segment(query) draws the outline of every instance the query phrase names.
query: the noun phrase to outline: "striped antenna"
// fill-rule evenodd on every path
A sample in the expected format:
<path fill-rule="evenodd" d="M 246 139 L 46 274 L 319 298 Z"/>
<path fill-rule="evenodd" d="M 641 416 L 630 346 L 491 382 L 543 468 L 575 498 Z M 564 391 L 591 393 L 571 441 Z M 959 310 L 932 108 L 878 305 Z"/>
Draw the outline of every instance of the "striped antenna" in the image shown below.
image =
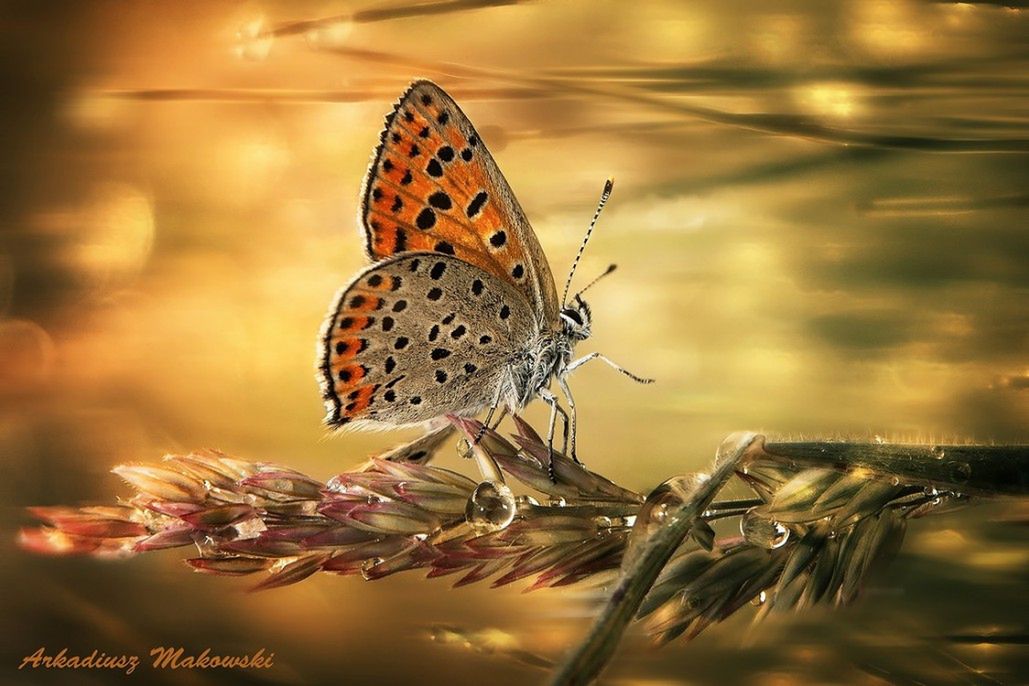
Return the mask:
<path fill-rule="evenodd" d="M 579 297 L 599 281 L 616 270 L 618 265 L 611 263 L 605 271 L 596 277 L 584 287 L 578 291 L 574 297 L 578 298 Z"/>
<path fill-rule="evenodd" d="M 562 307 L 567 301 L 567 297 L 574 274 L 595 226 L 604 207 L 613 189 L 613 179 L 608 178 L 605 184 L 597 208 L 571 267 L 562 296 Z"/>

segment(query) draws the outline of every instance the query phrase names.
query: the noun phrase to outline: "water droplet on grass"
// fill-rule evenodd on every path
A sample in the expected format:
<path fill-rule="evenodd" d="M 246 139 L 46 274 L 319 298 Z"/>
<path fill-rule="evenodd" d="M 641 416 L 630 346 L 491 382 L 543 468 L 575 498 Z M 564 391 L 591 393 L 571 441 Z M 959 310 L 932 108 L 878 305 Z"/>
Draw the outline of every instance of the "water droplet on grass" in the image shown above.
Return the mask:
<path fill-rule="evenodd" d="M 366 580 L 373 580 L 375 577 L 373 573 L 373 568 L 382 563 L 383 559 L 378 557 L 374 557 L 365 560 L 361 566 L 361 571 L 362 577 Z"/>
<path fill-rule="evenodd" d="M 768 549 L 776 549 L 784 545 L 788 541 L 791 530 L 780 523 L 751 509 L 740 519 L 740 530 L 745 540 L 753 545 Z"/>
<path fill-rule="evenodd" d="M 512 522 L 516 513 L 516 504 L 515 499 L 509 487 L 502 483 L 490 481 L 484 481 L 477 486 L 468 500 L 465 511 L 466 521 L 477 534 L 486 534 L 504 529 Z"/>

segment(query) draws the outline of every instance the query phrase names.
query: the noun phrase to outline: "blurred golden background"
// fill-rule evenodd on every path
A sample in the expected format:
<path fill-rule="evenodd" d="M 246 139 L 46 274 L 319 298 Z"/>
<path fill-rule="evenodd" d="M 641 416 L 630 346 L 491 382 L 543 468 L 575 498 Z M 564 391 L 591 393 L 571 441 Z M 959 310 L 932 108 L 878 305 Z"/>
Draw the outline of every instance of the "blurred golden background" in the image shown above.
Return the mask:
<path fill-rule="evenodd" d="M 509 658 L 427 641 L 427 627 L 439 623 L 490 631 L 495 642 L 554 657 L 583 633 L 588 592 L 460 589 L 407 574 L 372 584 L 325 575 L 267 594 L 247 595 L 243 584 L 189 574 L 175 552 L 117 563 L 32 557 L 13 546 L 25 505 L 108 501 L 127 490 L 108 471 L 112 465 L 211 445 L 246 459 L 279 461 L 323 479 L 400 440 L 400 434 L 325 435 L 314 369 L 315 340 L 332 295 L 364 262 L 355 216 L 359 186 L 386 113 L 412 78 L 430 77 L 449 91 L 475 123 L 521 201 L 560 280 L 567 270 L 607 175 L 618 183 L 579 273 L 590 276 L 616 261 L 621 271 L 591 292 L 595 336 L 586 344 L 659 383 L 638 387 L 601 366 L 576 374 L 581 455 L 591 468 L 641 491 L 672 475 L 703 467 L 729 431 L 751 428 L 776 435 L 925 441 L 1026 442 L 1028 364 L 1029 24 L 1020 2 L 491 2 L 182 2 L 3 3 L 3 162 L 0 190 L 0 444 L 5 463 L 2 549 L 4 682 L 104 683 L 125 678 L 111 673 L 18 672 L 20 659 L 38 648 L 145 653 L 157 644 L 240 653 L 263 647 L 276 654 L 276 669 L 258 673 L 152 672 L 133 675 L 157 683 L 526 683 L 543 673 Z M 606 683 L 1017 683 L 1029 678 L 1027 564 L 1024 510 L 992 507 L 915 523 L 900 561 L 857 609 L 769 626 L 754 648 L 739 649 L 747 619 L 737 617 L 693 643 L 649 651 L 642 636 L 631 637 Z M 1018 638 L 993 644 L 952 638 L 984 632 Z M 441 463 L 468 471 L 449 448 Z"/>

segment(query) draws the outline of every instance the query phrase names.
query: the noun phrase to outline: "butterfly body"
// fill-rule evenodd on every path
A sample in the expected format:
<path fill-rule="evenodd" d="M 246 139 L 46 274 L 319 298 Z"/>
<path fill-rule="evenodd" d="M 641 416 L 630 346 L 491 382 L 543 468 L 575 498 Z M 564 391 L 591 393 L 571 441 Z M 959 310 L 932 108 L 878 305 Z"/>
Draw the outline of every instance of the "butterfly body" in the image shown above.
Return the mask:
<path fill-rule="evenodd" d="M 552 407 L 551 439 L 555 414 L 569 417 L 548 388 L 557 379 L 574 413 L 574 404 L 563 378 L 582 361 L 572 361 L 575 344 L 590 335 L 590 309 L 578 295 L 573 306 L 560 306 L 548 262 L 521 208 L 478 134 L 450 96 L 433 83 L 421 80 L 411 85 L 388 118 L 363 186 L 360 219 L 372 265 L 359 273 L 338 295 L 324 324 L 320 346 L 320 379 L 328 412 L 326 422 L 335 428 L 387 428 L 417 424 L 448 414 L 470 415 L 500 406 L 516 412 L 539 396 Z"/>

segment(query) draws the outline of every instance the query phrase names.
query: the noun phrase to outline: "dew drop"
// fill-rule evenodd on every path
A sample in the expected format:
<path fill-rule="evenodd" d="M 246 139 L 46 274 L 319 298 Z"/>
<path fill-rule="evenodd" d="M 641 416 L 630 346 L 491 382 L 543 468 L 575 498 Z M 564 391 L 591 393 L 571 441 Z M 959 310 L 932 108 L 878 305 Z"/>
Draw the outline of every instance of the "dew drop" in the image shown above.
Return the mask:
<path fill-rule="evenodd" d="M 885 438 L 880 435 L 875 435 L 874 438 L 874 442 L 879 445 L 885 444 Z"/>
<path fill-rule="evenodd" d="M 933 446 L 930 450 L 932 457 L 936 459 L 943 459 L 946 455 L 945 449 L 939 446 Z"/>
<path fill-rule="evenodd" d="M 767 600 L 767 595 L 765 591 L 762 591 L 750 601 L 752 605 L 756 606 L 760 606 L 764 604 Z"/>
<path fill-rule="evenodd" d="M 606 516 L 598 516 L 595 521 L 598 528 L 603 529 L 611 528 L 613 524 L 612 519 Z"/>
<path fill-rule="evenodd" d="M 552 507 L 564 507 L 568 504 L 564 497 L 557 497 L 555 498 L 551 498 L 548 503 Z"/>
<path fill-rule="evenodd" d="M 505 529 L 513 520 L 516 513 L 516 506 L 515 499 L 509 487 L 502 483 L 490 481 L 484 481 L 476 487 L 466 504 L 465 515 L 466 521 L 477 534 L 485 534 Z"/>
<path fill-rule="evenodd" d="M 362 577 L 366 580 L 373 580 L 374 578 L 373 569 L 378 565 L 382 563 L 383 559 L 378 557 L 374 557 L 365 560 L 361 566 L 361 571 Z"/>
<path fill-rule="evenodd" d="M 651 520 L 658 523 L 664 522 L 668 516 L 668 503 L 661 503 L 652 509 L 651 514 Z"/>
<path fill-rule="evenodd" d="M 953 480 L 958 483 L 965 483 L 971 476 L 971 467 L 968 463 L 962 462 L 952 462 L 950 465 L 950 473 Z"/>
<path fill-rule="evenodd" d="M 369 494 L 366 499 L 367 504 L 372 505 L 379 503 L 381 503 L 383 499 L 379 496 L 375 494 Z"/>
<path fill-rule="evenodd" d="M 515 498 L 515 505 L 517 513 L 524 516 L 531 514 L 533 508 L 537 507 L 541 504 L 536 499 L 528 495 L 520 495 Z"/>
<path fill-rule="evenodd" d="M 348 484 L 343 481 L 340 477 L 340 474 L 329 479 L 326 485 L 327 490 L 334 493 L 344 494 L 348 492 Z"/>
<path fill-rule="evenodd" d="M 740 519 L 740 531 L 746 541 L 756 546 L 768 549 L 776 549 L 781 547 L 789 540 L 790 530 L 780 523 L 751 509 Z"/>
<path fill-rule="evenodd" d="M 462 438 L 457 442 L 456 447 L 458 456 L 465 459 L 468 459 L 472 457 L 472 447 L 470 441 L 466 438 Z"/>

